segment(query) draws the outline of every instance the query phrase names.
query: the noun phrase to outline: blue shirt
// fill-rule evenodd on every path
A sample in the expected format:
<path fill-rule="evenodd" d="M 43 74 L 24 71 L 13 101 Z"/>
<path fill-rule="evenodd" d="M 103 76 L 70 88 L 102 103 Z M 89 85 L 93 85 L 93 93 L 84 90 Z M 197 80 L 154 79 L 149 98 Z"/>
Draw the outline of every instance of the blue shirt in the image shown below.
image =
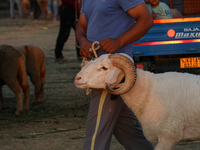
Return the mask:
<path fill-rule="evenodd" d="M 100 41 L 105 39 L 107 38 L 111 38 L 115 39 L 131 28 L 134 24 L 135 23 L 135 19 L 130 16 L 126 11 L 142 3 L 144 3 L 144 0 L 82 0 L 82 6 L 81 13 L 84 13 L 87 25 L 87 31 L 86 35 L 88 40 L 92 42 L 97 41 L 101 42 Z M 133 43 L 132 43 L 122 47 L 121 49 L 113 53 L 125 53 L 132 57 L 132 53 Z M 98 56 L 99 56 L 106 53 L 99 49 L 97 52 Z"/>

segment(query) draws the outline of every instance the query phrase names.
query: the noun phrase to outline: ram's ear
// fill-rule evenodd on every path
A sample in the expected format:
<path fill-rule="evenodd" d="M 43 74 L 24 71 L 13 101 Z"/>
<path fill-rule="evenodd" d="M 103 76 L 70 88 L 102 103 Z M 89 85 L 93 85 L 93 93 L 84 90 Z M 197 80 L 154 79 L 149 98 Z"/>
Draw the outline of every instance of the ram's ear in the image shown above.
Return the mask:
<path fill-rule="evenodd" d="M 111 84 L 115 83 L 117 80 L 120 73 L 120 69 L 119 69 L 115 67 L 106 75 L 105 79 L 105 83 L 110 85 Z"/>

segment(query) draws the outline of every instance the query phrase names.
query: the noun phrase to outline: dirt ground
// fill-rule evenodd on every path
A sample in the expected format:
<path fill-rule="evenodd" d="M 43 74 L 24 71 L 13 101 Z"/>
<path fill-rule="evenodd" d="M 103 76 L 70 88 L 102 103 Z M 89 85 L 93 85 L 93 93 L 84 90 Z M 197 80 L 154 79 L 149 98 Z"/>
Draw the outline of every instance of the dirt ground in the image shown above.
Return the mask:
<path fill-rule="evenodd" d="M 74 32 L 72 29 L 70 37 L 63 50 L 65 58 L 71 61 L 71 63 L 67 63 L 61 64 L 54 62 L 54 50 L 59 28 L 59 22 L 55 23 L 51 21 L 43 20 L 18 19 L 12 20 L 8 18 L 4 19 L 0 19 L 0 44 L 18 45 L 28 43 L 36 45 L 40 47 L 44 50 L 46 59 L 46 74 L 45 93 L 46 99 L 44 104 L 36 105 L 31 105 L 29 112 L 16 117 L 14 114 L 15 110 L 15 96 L 10 89 L 6 86 L 3 87 L 3 93 L 5 100 L 5 106 L 7 107 L 0 111 L 0 150 L 81 150 L 85 136 L 85 126 L 89 104 L 89 97 L 85 95 L 86 90 L 77 89 L 74 84 L 74 79 L 80 68 L 80 61 L 77 61 L 75 47 L 75 39 Z M 119 144 L 114 140 L 111 149 L 121 149 Z M 32 103 L 34 91 L 33 87 L 30 81 L 29 81 L 31 89 L 31 103 Z"/>
<path fill-rule="evenodd" d="M 14 115 L 15 109 L 15 96 L 5 85 L 3 88 L 3 93 L 5 100 L 5 104 L 6 108 L 0 110 L 0 150 L 81 150 L 85 136 L 85 126 L 89 104 L 89 97 L 85 95 L 85 90 L 77 89 L 74 84 L 74 80 L 75 76 L 80 69 L 80 61 L 77 62 L 75 48 L 75 39 L 74 32 L 72 29 L 70 37 L 63 50 L 65 58 L 66 58 L 72 62 L 70 63 L 61 64 L 54 62 L 54 52 L 55 44 L 59 28 L 59 22 L 53 23 L 52 21 L 42 20 L 18 19 L 12 20 L 9 18 L 2 18 L 0 21 L 0 45 L 4 44 L 17 45 L 27 43 L 33 44 L 39 46 L 44 50 L 46 59 L 46 76 L 45 93 L 46 99 L 44 104 L 32 105 L 33 93 L 33 87 L 30 81 L 29 81 L 31 89 L 31 106 L 28 113 L 17 116 Z M 199 142 L 191 142 L 189 143 L 179 143 L 173 150 L 199 150 L 200 146 Z M 123 150 L 124 148 L 118 143 L 114 137 L 111 144 L 111 150 Z"/>

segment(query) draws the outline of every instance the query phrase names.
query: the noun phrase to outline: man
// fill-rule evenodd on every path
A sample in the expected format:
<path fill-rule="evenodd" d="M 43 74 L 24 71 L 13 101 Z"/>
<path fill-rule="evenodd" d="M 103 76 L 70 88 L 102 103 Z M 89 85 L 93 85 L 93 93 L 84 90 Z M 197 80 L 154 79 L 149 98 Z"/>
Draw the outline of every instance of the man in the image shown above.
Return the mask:
<path fill-rule="evenodd" d="M 55 52 L 55 56 L 56 60 L 54 61 L 61 63 L 67 63 L 71 62 L 66 59 L 65 60 L 62 51 L 64 47 L 64 46 L 68 39 L 70 34 L 71 29 L 72 27 L 75 31 L 75 20 L 76 22 L 75 15 L 75 0 L 62 0 L 59 11 L 60 11 L 60 26 L 58 36 L 56 41 Z M 80 56 L 82 58 L 79 53 L 80 48 L 76 47 L 77 57 L 78 60 Z"/>
<path fill-rule="evenodd" d="M 14 4 L 16 3 L 18 8 L 19 14 L 19 16 L 22 20 L 24 17 L 24 13 L 22 7 L 22 1 L 20 0 L 10 0 L 10 9 L 11 19 L 15 19 L 14 12 Z"/>
<path fill-rule="evenodd" d="M 30 12 L 31 10 L 30 17 L 32 19 L 38 19 L 39 15 L 41 12 L 38 2 L 40 1 L 38 0 L 29 0 L 30 4 Z"/>
<path fill-rule="evenodd" d="M 97 52 L 98 56 L 99 56 L 105 53 L 125 53 L 132 57 L 133 42 L 141 38 L 153 25 L 153 21 L 150 13 L 144 1 L 142 0 L 82 0 L 82 7 L 80 16 L 79 21 L 76 32 L 76 37 L 81 47 L 80 52 L 82 56 L 91 58 L 91 53 L 90 55 L 89 49 L 94 41 L 99 41 L 100 48 Z M 101 100 L 100 100 L 102 92 L 100 91 L 93 90 L 91 94 L 91 100 L 88 117 L 86 125 L 86 137 L 83 149 L 86 150 L 92 149 L 99 150 L 105 150 L 109 149 L 112 136 L 113 133 L 117 139 L 126 149 L 143 150 L 150 150 L 154 148 L 145 138 L 143 134 L 140 126 L 131 110 L 126 106 L 120 96 L 114 98 L 109 94 L 107 94 L 104 102 L 100 119 L 98 119 L 98 108 L 100 103 L 101 105 Z M 99 120 L 99 124 L 97 123 Z"/>

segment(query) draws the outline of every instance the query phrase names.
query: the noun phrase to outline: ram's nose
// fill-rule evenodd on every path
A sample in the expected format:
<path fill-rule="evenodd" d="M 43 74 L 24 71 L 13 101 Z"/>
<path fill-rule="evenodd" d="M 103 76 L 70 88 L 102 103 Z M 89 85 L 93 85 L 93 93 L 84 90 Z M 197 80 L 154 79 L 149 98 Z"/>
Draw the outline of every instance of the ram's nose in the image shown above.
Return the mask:
<path fill-rule="evenodd" d="M 77 75 L 75 78 L 75 84 L 76 84 L 83 78 L 81 76 Z"/>
<path fill-rule="evenodd" d="M 81 79 L 81 76 L 77 75 L 75 78 L 75 82 L 77 79 L 77 81 Z"/>

